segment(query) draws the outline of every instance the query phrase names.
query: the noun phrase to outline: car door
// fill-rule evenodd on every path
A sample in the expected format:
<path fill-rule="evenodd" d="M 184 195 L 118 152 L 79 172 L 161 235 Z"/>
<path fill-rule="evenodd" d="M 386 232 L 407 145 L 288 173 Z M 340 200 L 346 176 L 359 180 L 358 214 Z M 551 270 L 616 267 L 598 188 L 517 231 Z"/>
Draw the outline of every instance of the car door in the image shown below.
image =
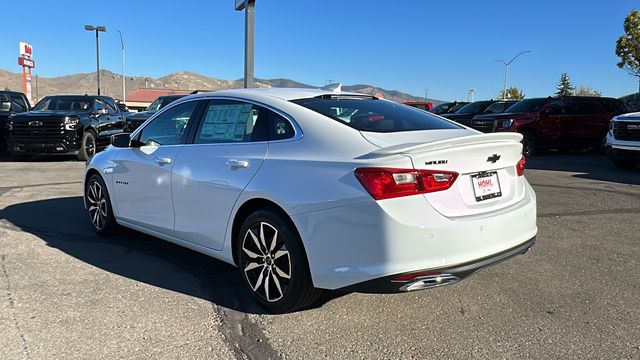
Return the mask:
<path fill-rule="evenodd" d="M 115 202 L 119 219 L 155 231 L 167 234 L 174 228 L 174 218 L 171 182 L 171 171 L 178 156 L 186 140 L 190 125 L 197 116 L 197 109 L 201 101 L 192 100 L 168 108 L 160 113 L 132 139 L 132 147 L 120 150 L 116 158 L 112 177 Z"/>
<path fill-rule="evenodd" d="M 563 100 L 559 99 L 551 101 L 541 112 L 539 119 L 535 124 L 534 128 L 539 139 L 544 142 L 557 142 L 561 137 L 561 127 L 565 117 L 565 104 Z"/>
<path fill-rule="evenodd" d="M 175 215 L 175 236 L 204 247 L 219 250 L 223 247 L 226 229 L 230 214 L 239 196 L 262 164 L 268 150 L 268 133 L 270 110 L 260 106 L 246 102 L 227 100 L 210 100 L 204 109 L 202 119 L 195 132 L 193 144 L 185 145 L 173 168 L 173 191 Z"/>

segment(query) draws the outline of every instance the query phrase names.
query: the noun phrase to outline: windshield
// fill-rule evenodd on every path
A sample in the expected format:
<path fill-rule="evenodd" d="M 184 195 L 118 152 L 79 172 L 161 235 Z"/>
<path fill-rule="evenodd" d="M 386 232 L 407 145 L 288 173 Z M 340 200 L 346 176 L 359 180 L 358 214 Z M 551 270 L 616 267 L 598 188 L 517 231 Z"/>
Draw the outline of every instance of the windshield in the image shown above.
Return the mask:
<path fill-rule="evenodd" d="M 94 99 L 86 96 L 60 96 L 56 97 L 47 97 L 41 100 L 33 109 L 35 111 L 59 111 L 82 112 L 91 111 Z"/>
<path fill-rule="evenodd" d="M 456 113 L 461 114 L 466 114 L 479 113 L 483 111 L 487 106 L 491 104 L 491 101 L 479 101 L 477 102 L 469 103 L 458 110 Z"/>
<path fill-rule="evenodd" d="M 444 103 L 434 107 L 431 111 L 432 113 L 439 114 L 444 113 L 448 111 L 452 104 L 453 103 Z"/>
<path fill-rule="evenodd" d="M 532 99 L 524 100 L 520 101 L 511 107 L 509 109 L 509 113 L 525 113 L 538 111 L 542 109 L 549 100 L 545 98 L 539 98 L 537 99 Z"/>
<path fill-rule="evenodd" d="M 152 102 L 152 104 L 145 110 L 151 112 L 156 112 L 161 108 L 162 102 L 161 98 L 157 98 L 156 100 Z"/>
<path fill-rule="evenodd" d="M 460 129 L 459 126 L 435 116 L 430 113 L 389 101 L 366 98 L 361 99 L 345 98 L 312 98 L 293 100 L 292 102 L 310 109 L 360 131 L 380 132 L 384 133 L 410 131 L 444 129 Z"/>
<path fill-rule="evenodd" d="M 486 114 L 495 113 L 501 113 L 505 112 L 512 106 L 517 102 L 513 101 L 509 101 L 507 102 L 498 102 L 494 103 L 485 109 L 483 113 L 488 113 Z"/>

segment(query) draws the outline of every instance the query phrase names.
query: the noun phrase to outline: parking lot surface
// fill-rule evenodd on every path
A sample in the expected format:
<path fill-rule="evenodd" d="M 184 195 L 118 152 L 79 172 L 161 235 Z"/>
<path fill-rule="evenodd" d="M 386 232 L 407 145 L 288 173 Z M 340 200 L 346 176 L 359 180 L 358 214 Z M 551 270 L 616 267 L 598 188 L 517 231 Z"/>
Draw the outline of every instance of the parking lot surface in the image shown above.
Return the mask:
<path fill-rule="evenodd" d="M 530 158 L 526 175 L 538 194 L 538 242 L 529 253 L 484 270 L 455 285 L 414 293 L 387 295 L 329 292 L 315 308 L 286 315 L 269 315 L 255 305 L 244 290 L 235 268 L 210 258 L 131 230 L 111 238 L 102 238 L 93 234 L 82 206 L 82 185 L 83 163 L 61 158 L 37 158 L 29 162 L 12 162 L 0 157 L 0 355 L 1 359 L 146 358 L 219 359 L 306 359 L 551 358 L 640 358 L 640 171 L 620 171 L 601 155 L 579 154 L 546 154 Z"/>

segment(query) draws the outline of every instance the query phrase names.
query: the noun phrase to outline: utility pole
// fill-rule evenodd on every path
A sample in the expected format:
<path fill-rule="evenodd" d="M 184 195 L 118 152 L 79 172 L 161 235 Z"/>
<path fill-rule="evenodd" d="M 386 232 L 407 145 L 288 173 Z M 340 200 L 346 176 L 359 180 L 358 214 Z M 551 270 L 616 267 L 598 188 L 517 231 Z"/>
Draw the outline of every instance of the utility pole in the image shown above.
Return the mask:
<path fill-rule="evenodd" d="M 250 88 L 254 86 L 254 24 L 255 0 L 235 0 L 235 7 L 237 11 L 245 10 L 245 43 L 244 76 L 244 88 Z"/>
<path fill-rule="evenodd" d="M 425 91 L 425 102 L 427 102 L 429 89 L 424 89 Z"/>
<path fill-rule="evenodd" d="M 123 103 L 126 103 L 126 73 L 125 52 L 125 46 L 122 33 L 120 29 L 117 29 L 118 32 L 120 36 L 122 53 L 122 83 L 123 95 L 122 99 Z"/>
<path fill-rule="evenodd" d="M 84 28 L 88 31 L 95 31 L 96 37 L 96 52 L 97 74 L 97 95 L 100 95 L 100 73 L 99 50 L 99 32 L 106 32 L 106 29 L 107 30 L 105 26 L 99 26 L 85 25 Z"/>
<path fill-rule="evenodd" d="M 474 100 L 474 94 L 476 90 L 475 88 L 472 88 L 468 90 L 468 99 L 466 99 L 470 102 L 473 102 Z"/>

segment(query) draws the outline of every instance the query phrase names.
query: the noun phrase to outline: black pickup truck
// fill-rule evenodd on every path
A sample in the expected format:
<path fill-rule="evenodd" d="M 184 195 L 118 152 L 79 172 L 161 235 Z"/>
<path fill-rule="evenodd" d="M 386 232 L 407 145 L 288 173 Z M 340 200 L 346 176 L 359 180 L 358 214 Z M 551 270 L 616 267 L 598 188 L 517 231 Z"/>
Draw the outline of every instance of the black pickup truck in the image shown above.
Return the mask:
<path fill-rule="evenodd" d="M 6 150 L 6 140 L 8 135 L 6 130 L 8 118 L 14 114 L 24 112 L 31 110 L 31 107 L 29 101 L 23 93 L 11 91 L 0 91 L 0 153 L 5 152 Z"/>
<path fill-rule="evenodd" d="M 112 134 L 123 132 L 123 116 L 112 97 L 88 95 L 56 95 L 43 98 L 31 111 L 10 116 L 8 120 L 8 152 L 17 157 L 28 157 L 35 154 L 63 154 L 76 155 L 79 160 L 87 160 L 97 152 L 108 145 Z"/>

